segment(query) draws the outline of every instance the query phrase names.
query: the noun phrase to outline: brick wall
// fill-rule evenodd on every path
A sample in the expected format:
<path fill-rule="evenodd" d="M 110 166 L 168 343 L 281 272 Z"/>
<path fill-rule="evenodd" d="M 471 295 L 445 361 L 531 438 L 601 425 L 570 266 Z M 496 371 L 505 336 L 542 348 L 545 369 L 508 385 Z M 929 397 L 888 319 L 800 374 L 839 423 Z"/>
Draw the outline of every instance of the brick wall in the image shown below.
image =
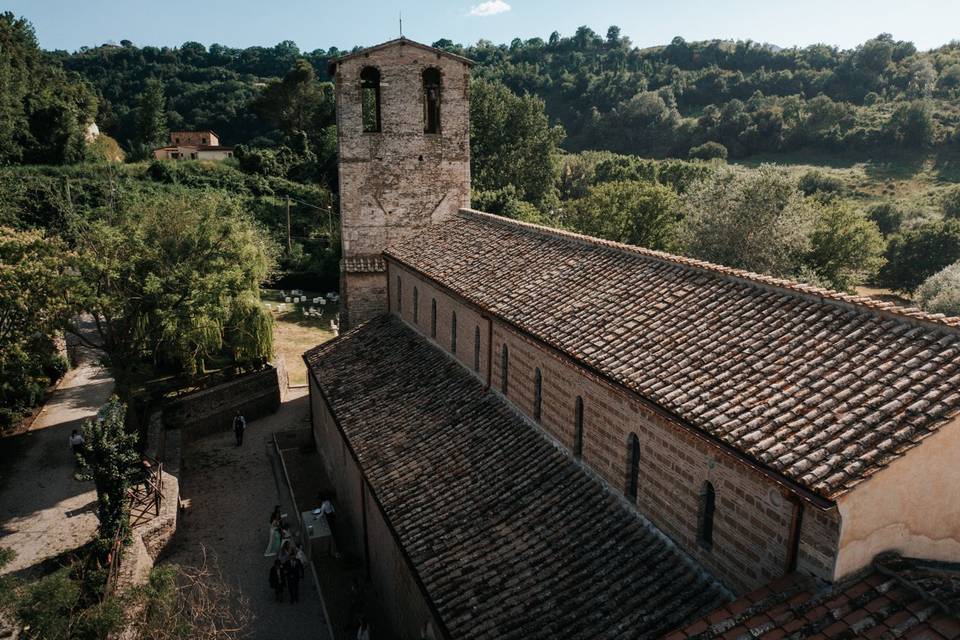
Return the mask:
<path fill-rule="evenodd" d="M 429 338 L 432 332 L 432 301 L 436 301 L 437 316 L 435 341 L 469 370 L 486 382 L 487 376 L 490 321 L 474 309 L 453 299 L 440 289 L 399 265 L 391 262 L 388 269 L 391 288 L 390 311 L 398 315 L 417 331 Z M 456 312 L 456 351 L 452 351 L 452 317 Z M 403 300 L 398 312 L 398 291 L 402 293 Z M 415 314 L 414 305 L 415 289 L 418 309 Z M 479 350 L 476 340 L 479 329 Z M 398 288 L 398 276 L 401 283 Z"/>
<path fill-rule="evenodd" d="M 473 372 L 473 330 L 481 328 L 481 365 L 479 375 L 498 394 L 501 389 L 501 348 L 508 345 L 508 382 L 506 399 L 533 421 L 536 368 L 541 371 L 541 406 L 539 426 L 550 437 L 573 454 L 577 399 L 583 399 L 582 463 L 616 493 L 624 493 L 629 467 L 628 440 L 635 433 L 641 443 L 636 508 L 737 593 L 755 589 L 782 575 L 786 570 L 793 505 L 779 485 L 734 457 L 659 414 L 633 394 L 593 374 L 495 319 L 491 323 L 479 310 L 407 268 L 389 260 L 390 310 L 449 353 L 450 349 L 450 317 L 456 311 L 458 335 L 456 359 Z M 831 580 L 838 545 L 839 521 L 836 509 L 825 511 L 807 503 L 804 508 L 797 562 L 799 570 Z M 712 545 L 708 550 L 698 542 L 698 516 L 701 489 L 707 480 L 715 487 L 715 509 Z M 437 299 L 437 336 L 431 336 L 431 303 Z M 417 290 L 419 311 L 414 322 L 413 290 Z M 398 300 L 398 276 L 402 301 Z"/>

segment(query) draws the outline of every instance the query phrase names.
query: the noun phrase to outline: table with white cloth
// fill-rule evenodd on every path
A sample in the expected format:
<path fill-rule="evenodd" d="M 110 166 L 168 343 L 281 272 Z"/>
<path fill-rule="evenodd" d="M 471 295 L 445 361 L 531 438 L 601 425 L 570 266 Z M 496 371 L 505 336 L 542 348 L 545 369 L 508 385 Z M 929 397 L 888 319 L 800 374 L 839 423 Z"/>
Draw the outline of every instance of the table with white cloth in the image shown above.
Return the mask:
<path fill-rule="evenodd" d="M 301 520 L 303 527 L 302 531 L 305 538 L 304 543 L 305 551 L 310 558 L 314 558 L 316 554 L 330 555 L 331 551 L 332 537 L 329 525 L 324 514 L 320 513 L 316 509 L 301 512 Z"/>

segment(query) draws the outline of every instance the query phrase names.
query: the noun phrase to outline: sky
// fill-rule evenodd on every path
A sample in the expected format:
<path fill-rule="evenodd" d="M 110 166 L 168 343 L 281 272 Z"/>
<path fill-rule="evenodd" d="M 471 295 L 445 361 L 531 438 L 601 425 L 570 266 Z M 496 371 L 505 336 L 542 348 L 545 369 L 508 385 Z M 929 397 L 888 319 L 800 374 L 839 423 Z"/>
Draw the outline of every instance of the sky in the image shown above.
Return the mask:
<path fill-rule="evenodd" d="M 548 37 L 553 30 L 571 36 L 579 25 L 587 25 L 602 35 L 614 24 L 639 47 L 665 44 L 678 35 L 688 40 L 714 39 L 748 39 L 784 46 L 824 43 L 850 48 L 885 31 L 899 39 L 913 41 L 922 51 L 960 38 L 960 0 L 658 0 L 378 0 L 2 0 L 0 9 L 31 20 L 43 48 L 70 50 L 128 39 L 138 45 L 175 46 L 188 41 L 237 47 L 268 46 L 290 39 L 305 51 L 334 46 L 342 49 L 375 44 L 399 36 L 399 15 L 403 14 L 403 34 L 428 44 L 444 37 L 463 44 L 474 44 L 479 38 L 507 44 L 514 38 Z"/>

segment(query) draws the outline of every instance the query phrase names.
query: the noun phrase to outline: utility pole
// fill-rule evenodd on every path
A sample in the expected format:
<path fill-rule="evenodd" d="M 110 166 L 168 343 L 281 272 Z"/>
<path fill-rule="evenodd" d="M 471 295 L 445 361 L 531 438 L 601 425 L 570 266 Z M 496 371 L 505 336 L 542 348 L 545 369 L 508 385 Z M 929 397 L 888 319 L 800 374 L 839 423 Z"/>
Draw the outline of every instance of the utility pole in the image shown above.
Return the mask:
<path fill-rule="evenodd" d="M 286 215 L 287 233 L 288 255 L 292 252 L 291 229 L 290 206 L 290 197 L 289 194 L 286 198 Z"/>

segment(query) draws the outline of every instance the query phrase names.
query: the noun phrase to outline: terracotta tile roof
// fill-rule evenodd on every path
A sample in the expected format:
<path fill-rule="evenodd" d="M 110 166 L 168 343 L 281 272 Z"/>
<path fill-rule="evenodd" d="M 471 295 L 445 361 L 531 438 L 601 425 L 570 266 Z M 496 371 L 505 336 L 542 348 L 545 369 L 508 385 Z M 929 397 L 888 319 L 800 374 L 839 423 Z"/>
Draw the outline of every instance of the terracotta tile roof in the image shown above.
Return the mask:
<path fill-rule="evenodd" d="M 746 455 L 776 473 L 829 499 L 840 495 L 911 448 L 960 412 L 960 319 L 939 316 L 667 254 L 531 225 L 477 212 L 461 211 L 460 215 L 386 251 L 385 255 L 418 271 L 479 306 L 659 405 L 686 423 Z"/>
<path fill-rule="evenodd" d="M 341 270 L 350 273 L 374 273 L 386 271 L 386 265 L 384 259 L 379 256 L 355 256 L 343 258 L 341 262 Z"/>
<path fill-rule="evenodd" d="M 794 574 L 743 597 L 665 636 L 666 640 L 709 640 L 717 638 L 748 638 L 779 639 L 829 638 L 841 640 L 857 638 L 920 638 L 935 640 L 960 638 L 960 625 L 955 600 L 952 606 L 942 604 L 933 599 L 926 589 L 959 593 L 960 566 L 946 567 L 923 561 L 892 556 L 878 559 L 873 569 L 849 581 L 833 586 Z"/>
<path fill-rule="evenodd" d="M 475 64 L 473 60 L 450 52 L 445 50 L 432 47 L 409 39 L 402 36 L 401 37 L 376 45 L 364 48 L 339 57 L 329 61 L 328 66 L 333 74 L 336 65 L 344 61 L 363 56 L 367 56 L 372 53 L 377 51 L 399 45 L 402 46 L 410 46 L 437 55 L 449 58 L 470 66 Z"/>
<path fill-rule="evenodd" d="M 725 591 L 651 525 L 640 519 L 475 378 L 446 354 L 393 317 L 382 316 L 306 353 L 304 357 L 338 419 L 339 426 L 451 638 L 581 639 L 653 637 L 729 600 Z"/>

